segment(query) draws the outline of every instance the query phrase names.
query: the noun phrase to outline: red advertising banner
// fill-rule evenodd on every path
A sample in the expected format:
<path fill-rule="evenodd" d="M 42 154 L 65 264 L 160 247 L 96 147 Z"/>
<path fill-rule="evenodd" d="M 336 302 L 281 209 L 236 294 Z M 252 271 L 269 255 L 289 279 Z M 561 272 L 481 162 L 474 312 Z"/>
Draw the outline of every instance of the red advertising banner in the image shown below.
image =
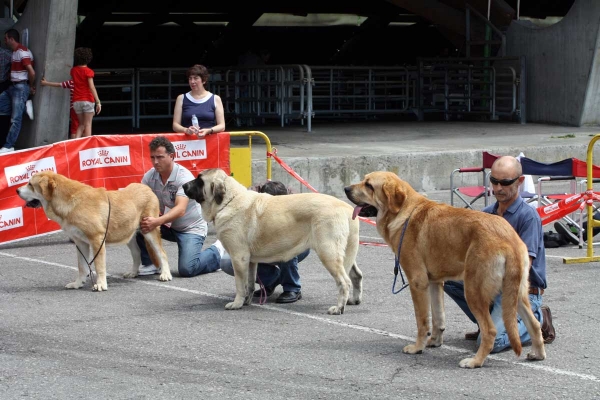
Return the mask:
<path fill-rule="evenodd" d="M 208 168 L 220 168 L 230 174 L 230 161 L 229 157 L 230 137 L 228 133 L 220 133 L 200 139 L 182 134 L 157 134 L 121 135 L 103 135 L 58 142 L 50 145 L 8 153 L 0 154 L 0 243 L 7 243 L 60 230 L 60 226 L 47 218 L 42 208 L 34 209 L 25 207 L 24 202 L 16 193 L 17 188 L 27 183 L 33 174 L 40 171 L 51 170 L 94 187 L 104 187 L 109 190 L 116 190 L 124 187 L 133 182 L 140 182 L 145 172 L 152 168 L 150 157 L 149 143 L 157 136 L 166 136 L 173 144 L 176 151 L 175 161 L 190 170 L 194 175 Z"/>

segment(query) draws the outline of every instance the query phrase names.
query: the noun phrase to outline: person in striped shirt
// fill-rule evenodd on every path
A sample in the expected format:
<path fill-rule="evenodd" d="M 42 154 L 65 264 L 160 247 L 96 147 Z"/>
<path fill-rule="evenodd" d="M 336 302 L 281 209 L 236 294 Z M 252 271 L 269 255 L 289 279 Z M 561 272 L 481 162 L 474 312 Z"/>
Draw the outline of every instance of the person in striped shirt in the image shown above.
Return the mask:
<path fill-rule="evenodd" d="M 70 138 L 72 139 L 77 137 L 77 128 L 79 124 L 78 118 L 73 107 L 73 94 L 74 84 L 72 79 L 67 81 L 59 82 L 51 82 L 46 80 L 43 76 L 41 80 L 41 85 L 44 86 L 56 87 L 70 90 L 70 128 L 69 130 L 70 134 Z"/>
<path fill-rule="evenodd" d="M 11 115 L 11 125 L 4 146 L 0 149 L 0 153 L 5 153 L 14 151 L 14 146 L 20 133 L 23 115 L 29 95 L 35 94 L 35 80 L 34 59 L 31 51 L 20 43 L 20 35 L 18 31 L 14 29 L 8 29 L 5 34 L 4 39 L 8 47 L 13 51 L 12 55 L 11 74 L 11 85 L 5 91 L 0 94 L 0 115 Z"/>

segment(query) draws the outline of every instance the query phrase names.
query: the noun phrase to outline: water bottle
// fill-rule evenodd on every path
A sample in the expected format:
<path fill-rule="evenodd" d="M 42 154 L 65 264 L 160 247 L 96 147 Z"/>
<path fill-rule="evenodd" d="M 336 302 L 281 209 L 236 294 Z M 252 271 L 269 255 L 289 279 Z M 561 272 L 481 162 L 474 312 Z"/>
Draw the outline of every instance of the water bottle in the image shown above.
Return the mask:
<path fill-rule="evenodd" d="M 193 115 L 192 116 L 192 125 L 197 128 L 199 127 L 198 120 L 195 114 Z"/>

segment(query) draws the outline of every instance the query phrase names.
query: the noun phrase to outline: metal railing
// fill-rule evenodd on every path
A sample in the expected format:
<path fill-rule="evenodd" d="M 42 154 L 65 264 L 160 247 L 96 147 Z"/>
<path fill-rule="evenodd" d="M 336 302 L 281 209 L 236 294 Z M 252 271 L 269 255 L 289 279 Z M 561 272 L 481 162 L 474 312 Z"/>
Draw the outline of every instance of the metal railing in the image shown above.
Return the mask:
<path fill-rule="evenodd" d="M 168 69 L 146 68 L 136 70 L 135 78 L 136 84 L 136 102 L 135 106 L 136 114 L 136 128 L 140 128 L 140 121 L 150 119 L 159 119 L 172 118 L 174 106 L 177 96 L 182 93 L 186 92 L 189 88 L 187 77 L 185 76 L 186 68 L 174 68 Z"/>
<path fill-rule="evenodd" d="M 306 66 L 300 65 L 273 65 L 273 66 L 249 67 L 234 67 L 212 70 L 213 78 L 210 83 L 214 92 L 220 95 L 223 101 L 226 114 L 233 115 L 238 126 L 246 125 L 251 126 L 256 124 L 256 120 L 277 119 L 282 127 L 293 120 L 299 120 L 303 123 L 305 119 L 313 116 L 306 112 L 309 108 L 307 91 L 310 73 L 307 74 Z"/>
<path fill-rule="evenodd" d="M 415 103 L 414 85 L 411 86 L 411 76 L 407 67 L 366 67 L 312 66 L 311 68 L 314 85 L 312 89 L 312 109 L 315 116 L 334 118 L 351 116 L 365 118 L 379 114 L 396 114 L 408 112 L 412 112 L 411 108 Z"/>
<path fill-rule="evenodd" d="M 524 59 L 515 57 L 503 57 L 499 58 L 474 58 L 420 59 L 418 67 L 418 91 L 419 99 L 418 103 L 419 119 L 424 120 L 423 113 L 443 113 L 447 121 L 453 115 L 479 114 L 488 116 L 492 120 L 496 120 L 501 116 L 524 122 L 524 110 L 522 110 L 525 92 L 520 86 L 522 82 L 520 78 L 524 73 Z"/>
<path fill-rule="evenodd" d="M 95 73 L 94 83 L 97 90 L 103 106 L 103 113 L 94 118 L 95 121 L 131 120 L 132 127 L 136 127 L 136 112 L 135 108 L 136 102 L 136 88 L 135 73 L 134 69 L 97 69 Z"/>
<path fill-rule="evenodd" d="M 524 58 L 471 58 L 419 59 L 417 67 L 360 67 L 289 65 L 272 65 L 256 67 L 218 67 L 210 69 L 211 77 L 208 83 L 208 89 L 222 98 L 226 118 L 234 120 L 236 126 L 254 126 L 273 119 L 282 126 L 296 122 L 307 125 L 307 131 L 311 132 L 313 118 L 325 119 L 348 118 L 373 118 L 379 115 L 397 115 L 414 113 L 421 121 L 427 113 L 443 113 L 447 120 L 453 115 L 471 114 L 486 115 L 492 120 L 502 117 L 524 121 Z M 95 121 L 131 119 L 133 128 L 139 128 L 143 120 L 172 118 L 175 101 L 178 95 L 189 90 L 184 68 L 143 68 L 137 69 L 98 70 L 95 80 L 104 108 Z"/>

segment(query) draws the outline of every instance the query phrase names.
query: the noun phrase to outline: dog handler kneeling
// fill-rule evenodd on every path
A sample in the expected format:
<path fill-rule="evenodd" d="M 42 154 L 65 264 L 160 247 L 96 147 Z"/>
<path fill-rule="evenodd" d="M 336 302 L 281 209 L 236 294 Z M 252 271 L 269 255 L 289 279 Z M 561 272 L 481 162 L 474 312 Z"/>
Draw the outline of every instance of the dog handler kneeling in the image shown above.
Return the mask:
<path fill-rule="evenodd" d="M 178 246 L 178 270 L 181 277 L 191 277 L 220 270 L 220 260 L 224 252 L 224 247 L 218 241 L 207 249 L 201 250 L 207 234 L 207 223 L 203 219 L 200 204 L 194 201 L 189 201 L 183 190 L 182 185 L 194 179 L 193 174 L 182 166 L 174 162 L 175 152 L 173 144 L 163 136 L 158 136 L 150 142 L 151 161 L 154 167 L 147 172 L 142 179 L 142 183 L 148 185 L 159 199 L 161 216 L 157 218 L 150 217 L 142 218 L 141 229 L 144 234 L 160 225 L 161 237 L 169 241 L 176 242 Z M 159 269 L 152 264 L 142 234 L 138 232 L 136 239 L 141 251 L 141 257 L 143 266 L 139 268 L 139 275 L 149 275 L 161 273 Z"/>
<path fill-rule="evenodd" d="M 538 213 L 526 204 L 519 194 L 519 187 L 524 181 L 521 164 L 515 157 L 505 156 L 496 160 L 492 166 L 490 179 L 497 202 L 483 209 L 483 212 L 499 215 L 507 220 L 514 228 L 528 248 L 530 263 L 529 279 L 530 283 L 529 298 L 532 310 L 536 318 L 540 321 L 544 343 L 552 343 L 555 337 L 555 332 L 549 307 L 542 305 L 542 296 L 547 285 L 546 280 L 546 265 L 542 223 Z M 492 353 L 498 352 L 510 347 L 507 333 L 502 318 L 501 293 L 495 299 L 491 307 L 491 316 L 497 330 L 496 336 Z M 476 321 L 466 302 L 463 282 L 447 281 L 444 285 L 444 290 L 457 304 L 474 323 Z M 519 316 L 518 323 L 521 342 L 525 343 L 531 340 L 524 323 Z M 466 340 L 476 340 L 480 343 L 481 337 L 478 331 L 465 334 Z"/>

